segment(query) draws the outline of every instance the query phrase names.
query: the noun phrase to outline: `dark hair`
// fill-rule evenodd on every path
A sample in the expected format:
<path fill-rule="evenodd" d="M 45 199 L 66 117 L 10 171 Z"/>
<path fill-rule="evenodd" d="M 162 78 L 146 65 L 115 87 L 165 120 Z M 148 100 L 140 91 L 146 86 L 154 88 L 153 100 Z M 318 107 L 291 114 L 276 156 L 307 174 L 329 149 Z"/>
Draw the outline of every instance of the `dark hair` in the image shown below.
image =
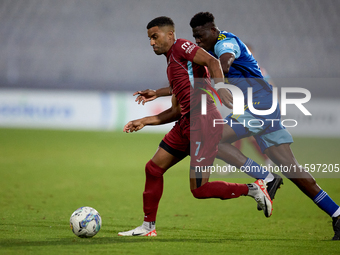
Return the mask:
<path fill-rule="evenodd" d="M 147 29 L 149 29 L 156 26 L 160 27 L 167 26 L 171 26 L 175 28 L 175 26 L 173 20 L 170 18 L 165 16 L 161 16 L 159 17 L 158 17 L 149 22 L 147 26 Z"/>
<path fill-rule="evenodd" d="M 194 27 L 202 26 L 208 23 L 213 23 L 214 25 L 214 20 L 215 18 L 212 13 L 208 12 L 200 12 L 196 14 L 191 18 L 190 24 L 191 28 L 196 28 Z"/>

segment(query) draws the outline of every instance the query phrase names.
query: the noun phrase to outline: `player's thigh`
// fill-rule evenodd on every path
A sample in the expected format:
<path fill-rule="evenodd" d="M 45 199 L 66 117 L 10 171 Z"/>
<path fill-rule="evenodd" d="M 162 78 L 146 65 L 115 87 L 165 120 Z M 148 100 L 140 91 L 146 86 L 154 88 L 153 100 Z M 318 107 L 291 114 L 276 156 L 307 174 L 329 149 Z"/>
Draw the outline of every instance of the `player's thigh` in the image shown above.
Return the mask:
<path fill-rule="evenodd" d="M 254 121 L 254 119 L 256 123 L 256 116 L 252 115 L 251 113 L 246 111 L 244 115 L 237 115 L 229 114 L 225 119 L 228 123 L 224 125 L 223 136 L 221 142 L 224 143 L 232 143 L 243 138 L 251 136 L 262 131 L 262 129 L 257 126 L 249 126 L 247 123 L 250 121 Z"/>
<path fill-rule="evenodd" d="M 168 152 L 164 149 L 160 147 L 158 147 L 158 148 L 151 160 L 158 166 L 163 169 L 166 170 L 168 169 L 180 161 L 181 159 L 176 157 Z"/>
<path fill-rule="evenodd" d="M 173 128 L 165 135 L 160 144 L 155 154 L 151 160 L 160 167 L 166 170 L 184 158 L 189 154 L 190 143 L 189 139 L 183 132 L 183 127 L 189 126 L 190 120 L 181 118 L 178 122 L 176 122 Z"/>
<path fill-rule="evenodd" d="M 288 166 L 292 164 L 298 164 L 297 160 L 296 160 L 290 147 L 290 144 L 286 143 L 285 144 L 275 145 L 272 146 L 264 150 L 264 153 L 269 157 L 270 157 L 275 164 L 280 165 Z"/>
<path fill-rule="evenodd" d="M 263 116 L 252 113 L 249 109 L 245 110 L 244 114 L 240 115 L 229 114 L 225 119 L 227 122 L 223 135 L 222 141 L 225 142 L 231 143 L 246 137 L 257 136 L 267 133 L 270 133 L 283 128 L 280 122 L 274 121 L 274 125 L 271 119 L 280 119 L 280 111 L 278 107 L 274 112 L 269 115 Z"/>
<path fill-rule="evenodd" d="M 238 140 L 239 140 L 236 133 L 235 132 L 228 124 L 225 124 L 223 127 L 223 133 L 222 138 L 220 142 L 223 143 L 232 143 Z"/>

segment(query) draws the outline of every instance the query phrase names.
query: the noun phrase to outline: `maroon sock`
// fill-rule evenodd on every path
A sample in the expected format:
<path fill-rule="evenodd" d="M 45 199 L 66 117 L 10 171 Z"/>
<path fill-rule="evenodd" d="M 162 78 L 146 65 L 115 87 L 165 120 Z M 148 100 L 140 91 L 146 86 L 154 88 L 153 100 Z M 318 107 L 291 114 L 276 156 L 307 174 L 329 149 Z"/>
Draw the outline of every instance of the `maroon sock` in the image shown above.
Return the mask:
<path fill-rule="evenodd" d="M 151 222 L 155 221 L 159 202 L 161 198 L 163 190 L 163 175 L 165 170 L 156 165 L 155 163 L 150 160 L 146 165 L 145 170 L 146 174 L 146 178 L 145 187 L 143 194 L 143 203 L 144 217 L 144 221 Z"/>
<path fill-rule="evenodd" d="M 227 199 L 236 198 L 242 195 L 247 195 L 248 193 L 248 186 L 245 184 L 232 183 L 228 183 L 223 181 L 214 181 L 212 182 L 208 182 L 206 183 L 202 186 L 198 188 L 191 191 L 193 194 L 195 198 L 203 199 L 208 198 L 214 198 Z"/>

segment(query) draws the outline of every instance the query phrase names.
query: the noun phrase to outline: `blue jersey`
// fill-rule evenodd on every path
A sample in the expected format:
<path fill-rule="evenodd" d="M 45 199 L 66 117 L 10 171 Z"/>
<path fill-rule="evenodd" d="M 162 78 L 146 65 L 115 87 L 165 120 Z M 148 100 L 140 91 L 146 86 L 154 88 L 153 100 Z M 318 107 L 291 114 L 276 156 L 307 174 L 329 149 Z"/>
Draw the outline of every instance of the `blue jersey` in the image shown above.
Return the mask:
<path fill-rule="evenodd" d="M 225 53 L 230 53 L 234 55 L 235 59 L 230 68 L 228 73 L 225 73 L 226 82 L 235 85 L 241 89 L 245 97 L 245 103 L 247 103 L 247 88 L 252 86 L 253 90 L 253 98 L 257 99 L 262 98 L 262 102 L 266 104 L 264 105 L 262 104 L 263 107 L 267 107 L 265 105 L 272 103 L 270 102 L 263 102 L 267 100 L 271 101 L 271 96 L 266 97 L 272 93 L 272 87 L 264 78 L 257 62 L 247 47 L 238 37 L 231 33 L 225 31 L 221 31 L 219 35 L 218 40 L 214 47 L 214 52 L 208 52 L 217 58 L 220 58 L 221 55 Z M 260 109 L 261 107 L 255 107 Z M 264 98 L 264 97 L 268 99 L 266 100 Z"/>

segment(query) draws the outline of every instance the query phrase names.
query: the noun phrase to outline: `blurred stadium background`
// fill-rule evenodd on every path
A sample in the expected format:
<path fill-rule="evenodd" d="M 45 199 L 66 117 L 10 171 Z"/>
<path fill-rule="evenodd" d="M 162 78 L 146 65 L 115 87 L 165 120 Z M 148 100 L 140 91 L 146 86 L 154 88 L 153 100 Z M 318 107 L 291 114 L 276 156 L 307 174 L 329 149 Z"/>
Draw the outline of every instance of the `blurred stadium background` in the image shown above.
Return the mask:
<path fill-rule="evenodd" d="M 340 123 L 338 98 L 340 89 L 339 85 L 340 49 L 337 44 L 340 39 L 340 31 L 338 27 L 340 20 L 340 2 L 336 0 L 303 0 L 299 1 L 289 0 L 282 1 L 278 0 L 234 1 L 228 0 L 199 1 L 113 0 L 57 0 L 1 0 L 0 5 L 0 126 L 11 127 L 33 127 L 91 129 L 120 129 L 126 120 L 165 109 L 169 105 L 168 98 L 146 107 L 138 107 L 133 101 L 130 93 L 140 89 L 164 87 L 167 83 L 165 58 L 154 55 L 146 34 L 146 24 L 155 17 L 163 15 L 170 16 L 175 21 L 177 37 L 193 40 L 189 23 L 192 16 L 199 11 L 209 11 L 214 14 L 219 28 L 234 33 L 255 49 L 257 61 L 270 73 L 277 87 L 304 87 L 312 92 L 312 100 L 305 106 L 311 109 L 313 116 L 308 118 L 297 114 L 296 108 L 290 111 L 287 117 L 302 120 L 301 130 L 289 130 L 298 135 L 317 135 L 340 136 Z M 304 131 L 306 127 L 315 127 L 314 131 L 310 133 Z M 324 123 L 324 132 L 320 132 L 320 122 Z"/>

